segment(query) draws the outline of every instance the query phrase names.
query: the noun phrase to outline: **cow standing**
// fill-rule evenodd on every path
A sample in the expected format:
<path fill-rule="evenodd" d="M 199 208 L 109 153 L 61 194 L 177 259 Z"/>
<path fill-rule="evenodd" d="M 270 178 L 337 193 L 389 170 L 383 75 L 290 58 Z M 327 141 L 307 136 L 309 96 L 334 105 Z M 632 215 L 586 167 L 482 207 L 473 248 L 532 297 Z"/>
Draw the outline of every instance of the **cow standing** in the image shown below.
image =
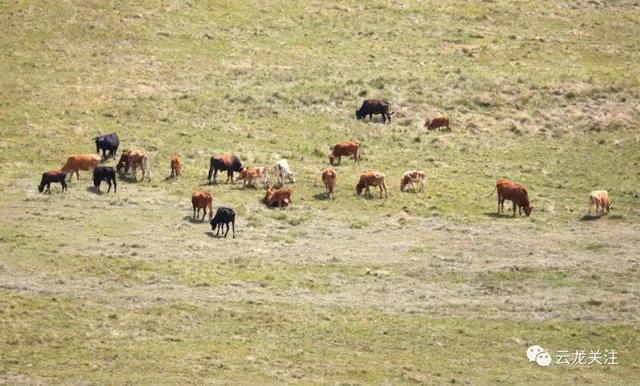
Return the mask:
<path fill-rule="evenodd" d="M 330 164 L 333 165 L 336 157 L 340 165 L 342 155 L 343 156 L 353 156 L 354 162 L 359 164 L 361 158 L 360 149 L 360 143 L 355 141 L 343 141 L 333 146 L 331 155 L 329 157 Z"/>
<path fill-rule="evenodd" d="M 590 212 L 592 207 L 595 206 L 596 214 L 600 213 L 602 215 L 608 214 L 610 210 L 611 206 L 611 202 L 609 196 L 608 191 L 604 190 L 600 190 L 598 191 L 594 191 L 590 193 L 589 198 L 590 202 L 588 210 L 588 215 Z"/>
<path fill-rule="evenodd" d="M 390 108 L 390 104 L 384 100 L 365 100 L 359 110 L 356 110 L 356 116 L 357 120 L 364 119 L 368 114 L 371 121 L 373 114 L 378 114 L 382 115 L 382 122 L 385 123 L 387 119 L 391 122 L 391 115 L 395 113 L 389 112 Z"/>
<path fill-rule="evenodd" d="M 257 189 L 256 185 L 257 179 L 262 179 L 262 182 L 265 188 L 268 186 L 269 177 L 267 169 L 264 167 L 255 167 L 249 168 L 245 167 L 240 171 L 239 178 L 241 180 L 243 180 L 243 187 L 250 186 Z"/>
<path fill-rule="evenodd" d="M 401 177 L 400 190 L 403 191 L 409 184 L 415 193 L 415 188 L 414 183 L 418 183 L 420 186 L 418 192 L 422 192 L 424 188 L 425 174 L 423 171 L 406 171 L 402 178 Z"/>
<path fill-rule="evenodd" d="M 177 177 L 181 172 L 182 166 L 182 164 L 180 159 L 177 155 L 173 155 L 175 156 L 172 156 L 170 161 L 171 171 L 171 178 Z"/>
<path fill-rule="evenodd" d="M 325 197 L 330 198 L 328 197 L 333 197 L 335 200 L 335 196 L 334 192 L 336 183 L 336 171 L 332 168 L 327 168 L 322 171 L 322 180 L 325 187 Z"/>
<path fill-rule="evenodd" d="M 449 117 L 447 115 L 444 115 L 440 116 L 436 116 L 431 119 L 432 120 L 427 119 L 424 126 L 428 128 L 428 130 L 433 130 L 437 128 L 444 127 L 449 131 L 451 131 L 451 129 L 449 125 L 450 123 Z"/>
<path fill-rule="evenodd" d="M 356 186 L 356 192 L 358 196 L 362 193 L 363 189 L 365 190 L 365 195 L 372 196 L 370 190 L 370 186 L 378 186 L 380 190 L 380 198 L 382 198 L 382 194 L 384 190 L 385 198 L 388 198 L 387 191 L 385 180 L 385 176 L 383 173 L 376 171 L 369 171 L 361 174 L 358 184 Z"/>
<path fill-rule="evenodd" d="M 113 184 L 115 194 L 117 192 L 116 171 L 113 167 L 100 166 L 93 170 L 93 183 L 95 188 L 99 193 L 101 181 L 105 181 L 108 185 L 107 193 L 109 193 Z"/>
<path fill-rule="evenodd" d="M 209 210 L 209 219 L 213 218 L 212 217 L 212 206 L 213 200 L 212 196 L 209 192 L 202 191 L 198 192 L 194 192 L 192 195 L 193 217 L 194 219 L 198 219 L 201 208 L 203 211 L 202 220 L 203 222 L 208 208 Z"/>
<path fill-rule="evenodd" d="M 229 229 L 229 223 L 231 223 L 232 232 L 232 236 L 235 240 L 235 219 L 236 213 L 232 208 L 224 207 L 219 207 L 214 217 L 210 220 L 211 228 L 217 232 L 215 234 L 217 237 L 224 224 L 226 226 L 226 230 L 223 236 L 226 239 Z"/>
<path fill-rule="evenodd" d="M 277 161 L 272 170 L 277 180 L 279 186 L 283 186 L 286 180 L 294 184 L 296 180 L 295 173 L 291 171 L 287 159 L 282 159 Z"/>
<path fill-rule="evenodd" d="M 116 133 L 110 133 L 112 134 L 101 135 L 94 138 L 96 145 L 97 152 L 99 154 L 101 149 L 103 153 L 102 157 L 106 159 L 110 157 L 115 159 L 118 147 L 120 143 L 118 137 Z"/>
<path fill-rule="evenodd" d="M 125 176 L 128 174 L 130 167 L 132 170 L 133 178 L 137 180 L 136 172 L 138 167 L 140 167 L 142 171 L 142 179 L 143 181 L 146 175 L 149 182 L 150 180 L 150 176 L 148 156 L 144 152 L 137 150 L 132 150 L 128 151 L 123 151 L 119 161 L 116 167 L 118 172 L 123 172 Z"/>
<path fill-rule="evenodd" d="M 218 171 L 227 171 L 227 184 L 230 179 L 232 184 L 234 183 L 233 176 L 233 172 L 239 172 L 243 169 L 243 165 L 238 157 L 234 155 L 226 155 L 222 154 L 211 157 L 210 162 L 210 166 L 207 179 L 208 179 L 210 184 L 213 183 L 217 183 L 216 178 Z"/>
<path fill-rule="evenodd" d="M 100 156 L 96 154 L 77 154 L 69 157 L 66 163 L 62 166 L 61 170 L 69 175 L 69 181 L 71 180 L 74 173 L 76 174 L 78 181 L 79 179 L 79 170 L 83 170 L 86 171 L 95 169 L 99 164 L 101 160 Z"/>
<path fill-rule="evenodd" d="M 513 204 L 513 217 L 515 217 L 516 207 L 517 205 L 519 214 L 522 215 L 522 209 L 528 218 L 533 208 L 530 203 L 527 190 L 523 185 L 508 179 L 500 179 L 496 182 L 496 186 L 490 195 L 497 190 L 498 198 L 498 213 L 504 213 L 504 200 L 510 200 Z"/>
<path fill-rule="evenodd" d="M 51 171 L 43 173 L 40 184 L 38 187 L 38 190 L 41 194 L 42 192 L 50 194 L 51 193 L 50 188 L 50 184 L 53 182 L 57 182 L 61 183 L 62 187 L 62 191 L 67 191 L 66 177 L 66 173 L 61 170 L 54 170 L 56 171 Z M 44 189 L 46 185 L 46 190 Z"/>

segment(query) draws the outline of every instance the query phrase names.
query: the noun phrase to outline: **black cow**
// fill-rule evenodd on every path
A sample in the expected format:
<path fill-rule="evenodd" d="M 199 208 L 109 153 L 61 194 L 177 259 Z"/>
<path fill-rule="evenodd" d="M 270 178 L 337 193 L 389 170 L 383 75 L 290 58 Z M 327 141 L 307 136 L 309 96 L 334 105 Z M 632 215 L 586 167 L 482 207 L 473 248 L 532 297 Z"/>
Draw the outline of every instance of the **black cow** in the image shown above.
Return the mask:
<path fill-rule="evenodd" d="M 50 188 L 50 184 L 53 182 L 60 182 L 62 186 L 62 191 L 67 190 L 67 185 L 65 180 L 66 178 L 66 172 L 59 170 L 55 170 L 57 171 L 52 171 L 44 173 L 43 172 L 41 182 L 38 187 L 38 191 L 42 193 L 46 184 L 46 189 L 45 193 L 51 193 Z"/>
<path fill-rule="evenodd" d="M 106 158 L 111 157 L 115 159 L 118 147 L 119 147 L 119 139 L 116 133 L 112 133 L 105 135 L 101 135 L 94 138 L 96 144 L 97 152 L 99 154 L 101 149 L 103 152 L 103 158 L 108 159 Z M 110 153 L 107 155 L 107 151 Z"/>
<path fill-rule="evenodd" d="M 381 114 L 383 123 L 385 123 L 387 119 L 391 122 L 391 115 L 395 113 L 389 112 L 390 108 L 390 104 L 384 100 L 365 100 L 359 110 L 356 110 L 356 116 L 357 120 L 364 119 L 368 114 L 371 121 L 373 114 Z"/>
<path fill-rule="evenodd" d="M 209 221 L 212 227 L 212 230 L 216 230 L 215 236 L 218 236 L 219 231 L 222 229 L 223 225 L 226 225 L 226 231 L 224 234 L 225 239 L 229 230 L 229 222 L 232 226 L 232 234 L 235 239 L 235 217 L 236 213 L 232 208 L 224 207 L 219 207 L 216 212 L 215 217 Z"/>
<path fill-rule="evenodd" d="M 100 166 L 95 168 L 93 172 L 93 181 L 95 189 L 100 192 L 100 185 L 102 181 L 106 181 L 108 184 L 108 189 L 107 193 L 109 193 L 112 185 L 113 184 L 115 194 L 117 192 L 116 171 L 113 167 L 104 166 Z"/>
<path fill-rule="evenodd" d="M 239 172 L 242 170 L 243 166 L 241 162 L 237 156 L 233 155 L 217 155 L 210 158 L 210 168 L 208 174 L 208 179 L 210 183 L 216 183 L 216 176 L 218 171 L 227 171 L 227 178 L 226 182 L 229 182 L 229 178 L 233 184 L 233 172 Z M 211 180 L 213 174 L 213 181 Z"/>

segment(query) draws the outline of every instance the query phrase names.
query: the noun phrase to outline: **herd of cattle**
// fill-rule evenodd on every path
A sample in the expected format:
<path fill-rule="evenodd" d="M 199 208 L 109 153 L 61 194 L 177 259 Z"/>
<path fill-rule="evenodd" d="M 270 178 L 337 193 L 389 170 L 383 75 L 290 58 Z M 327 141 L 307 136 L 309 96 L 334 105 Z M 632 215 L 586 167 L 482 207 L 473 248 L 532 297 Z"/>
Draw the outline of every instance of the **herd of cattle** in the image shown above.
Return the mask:
<path fill-rule="evenodd" d="M 60 170 L 49 171 L 43 174 L 38 188 L 39 192 L 50 193 L 50 184 L 56 182 L 61 183 L 63 191 L 67 190 L 67 177 L 71 180 L 73 173 L 79 180 L 79 171 L 93 171 L 93 186 L 99 192 L 102 181 L 108 184 L 107 194 L 113 188 L 115 194 L 117 189 L 116 175 L 127 176 L 131 170 L 133 178 L 137 180 L 137 169 L 142 171 L 142 181 L 145 177 L 150 181 L 149 157 L 143 152 L 138 150 L 123 150 L 115 169 L 109 166 L 100 166 L 101 162 L 110 158 L 115 159 L 120 142 L 116 133 L 94 137 L 97 154 L 78 154 L 70 156 Z M 234 173 L 238 173 L 238 179 L 243 181 L 243 187 L 257 188 L 257 183 L 260 179 L 265 190 L 264 203 L 270 207 L 285 207 L 292 204 L 293 190 L 284 187 L 285 183 L 295 183 L 296 177 L 290 168 L 287 159 L 281 159 L 273 166 L 272 171 L 276 178 L 278 188 L 274 189 L 269 183 L 269 173 L 266 167 L 246 167 L 236 155 L 221 154 L 211 157 L 207 180 L 211 183 L 217 183 L 217 172 L 227 172 L 226 182 L 234 183 Z M 203 222 L 208 208 L 210 224 L 217 234 L 226 225 L 225 238 L 231 225 L 233 238 L 235 238 L 235 210 L 227 207 L 219 207 L 213 217 L 213 198 L 209 192 L 199 191 L 192 194 L 193 217 L 198 219 L 201 211 Z M 499 179 L 491 195 L 497 190 L 498 200 L 498 213 L 504 212 L 504 200 L 512 201 L 514 218 L 517 207 L 521 216 L 523 210 L 528 217 L 533 208 L 529 199 L 527 189 L 519 183 L 506 179 Z M 364 190 L 365 195 L 371 196 L 370 187 L 379 187 L 381 197 L 388 197 L 384 173 L 377 171 L 367 171 L 362 173 L 356 187 L 356 192 L 359 197 Z M 361 160 L 361 145 L 358 141 L 341 141 L 333 146 L 329 159 L 330 165 L 340 164 L 342 156 L 351 157 L 358 165 Z M 383 123 L 391 120 L 390 104 L 385 100 L 365 100 L 360 109 L 356 110 L 356 119 L 363 119 L 368 115 L 370 119 L 375 114 L 381 115 Z M 425 173 L 419 170 L 409 170 L 401 177 L 400 190 L 404 191 L 409 185 L 416 192 L 415 183 L 419 186 L 418 192 L 424 191 Z M 596 212 L 602 215 L 609 212 L 611 204 L 607 190 L 591 192 L 588 214 L 595 205 Z M 335 199 L 335 190 L 337 175 L 335 168 L 327 167 L 322 172 L 321 176 L 325 189 L 325 197 Z M 426 121 L 425 126 L 430 130 L 445 128 L 450 131 L 450 122 L 448 116 L 437 116 Z M 170 158 L 171 178 L 179 176 L 182 169 L 181 159 L 175 155 Z"/>

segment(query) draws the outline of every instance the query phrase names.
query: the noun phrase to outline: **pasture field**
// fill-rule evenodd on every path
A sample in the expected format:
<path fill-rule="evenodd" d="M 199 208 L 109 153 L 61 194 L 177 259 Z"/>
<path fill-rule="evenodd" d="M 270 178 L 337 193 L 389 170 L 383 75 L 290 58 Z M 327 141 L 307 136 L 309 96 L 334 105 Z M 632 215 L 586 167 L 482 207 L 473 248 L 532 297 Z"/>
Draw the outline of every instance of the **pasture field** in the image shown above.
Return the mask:
<path fill-rule="evenodd" d="M 35 0 L 0 2 L 0 311 L 0 384 L 613 384 L 636 384 L 640 367 L 640 73 L 640 5 L 635 1 L 308 1 L 223 2 L 165 1 L 128 2 Z M 87 171 L 62 194 L 57 184 L 48 196 L 37 192 L 40 174 L 60 167 L 70 154 L 95 152 L 93 136 L 117 131 L 124 149 L 138 148 L 150 154 L 151 182 L 120 178 L 117 194 L 96 194 Z M 271 166 L 284 156 L 297 176 L 291 209 L 266 209 L 262 189 L 241 189 L 239 184 L 206 184 L 209 156 L 221 152 L 236 153 L 246 164 Z M 228 205 L 237 210 L 236 239 L 213 238 L 209 224 L 191 219 L 190 195 L 197 190 L 211 191 L 215 206 Z M 496 195 L 488 196 L 500 176 L 526 184 L 534 207 L 530 218 L 496 214 Z M 345 158 L 338 168 L 336 200 L 324 200 L 320 171 L 327 166 L 330 146 L 347 138 L 362 142 L 365 155 L 360 166 Z M 619 364 L 564 365 L 555 363 L 558 351 L 616 350 Z M 361 172 L 370 169 L 386 173 L 389 199 L 355 197 L 355 185 Z M 355 111 L 366 98 L 388 99 L 395 113 L 390 124 L 355 120 Z M 590 190 L 609 189 L 614 207 L 608 217 L 585 216 Z M 411 168 L 427 172 L 425 193 L 399 192 L 400 176 Z M 525 350 L 535 343 L 553 353 L 554 363 L 548 369 L 527 361 Z M 426 132 L 425 117 L 441 113 L 451 116 L 453 132 Z M 168 180 L 170 155 L 179 154 L 185 164 L 181 177 Z"/>

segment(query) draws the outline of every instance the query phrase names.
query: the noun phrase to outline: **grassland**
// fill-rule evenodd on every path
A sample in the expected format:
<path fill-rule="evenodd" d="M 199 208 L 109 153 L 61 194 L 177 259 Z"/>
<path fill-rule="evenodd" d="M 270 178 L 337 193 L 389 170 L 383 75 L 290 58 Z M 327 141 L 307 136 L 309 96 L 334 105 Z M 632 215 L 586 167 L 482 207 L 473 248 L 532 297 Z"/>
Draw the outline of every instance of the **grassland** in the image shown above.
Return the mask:
<path fill-rule="evenodd" d="M 163 1 L 133 3 L 13 1 L 0 4 L 0 222 L 0 384 L 177 384 L 228 383 L 249 384 L 550 383 L 634 384 L 638 374 L 640 310 L 640 189 L 640 69 L 640 8 L 631 1 L 333 2 L 244 2 L 222 3 Z M 41 195 L 36 188 L 41 172 L 60 167 L 69 154 L 94 151 L 92 136 L 117 131 L 125 148 L 139 148 L 150 154 L 152 182 L 120 182 L 117 195 L 93 193 L 87 172 L 63 194 Z M 299 177 L 294 186 L 294 207 L 269 211 L 260 201 L 263 192 L 224 184 L 209 186 L 205 179 L 210 155 L 232 151 L 250 165 L 268 165 L 285 156 Z M 213 192 L 215 205 L 234 206 L 239 216 L 236 240 L 213 238 L 209 226 L 190 219 L 190 193 L 204 189 Z M 551 350 L 614 349 L 620 352 L 620 365 L 537 367 L 523 355 L 531 343 Z M 338 169 L 337 200 L 323 200 L 319 171 L 326 166 L 330 145 L 348 138 L 364 143 L 365 159 L 360 166 L 346 160 Z M 505 176 L 527 185 L 535 208 L 530 219 L 496 215 L 496 197 L 487 197 L 496 179 Z M 359 174 L 369 168 L 386 173 L 391 195 L 385 200 L 356 198 L 353 190 Z M 355 121 L 354 112 L 364 98 L 388 98 L 395 112 L 392 124 Z M 588 192 L 595 189 L 610 189 L 615 210 L 604 219 L 584 218 Z M 399 193 L 399 177 L 410 168 L 428 173 L 425 193 Z M 425 117 L 446 112 L 452 119 L 453 133 L 426 132 Z M 186 165 L 179 179 L 167 179 L 171 154 L 179 154 Z"/>

